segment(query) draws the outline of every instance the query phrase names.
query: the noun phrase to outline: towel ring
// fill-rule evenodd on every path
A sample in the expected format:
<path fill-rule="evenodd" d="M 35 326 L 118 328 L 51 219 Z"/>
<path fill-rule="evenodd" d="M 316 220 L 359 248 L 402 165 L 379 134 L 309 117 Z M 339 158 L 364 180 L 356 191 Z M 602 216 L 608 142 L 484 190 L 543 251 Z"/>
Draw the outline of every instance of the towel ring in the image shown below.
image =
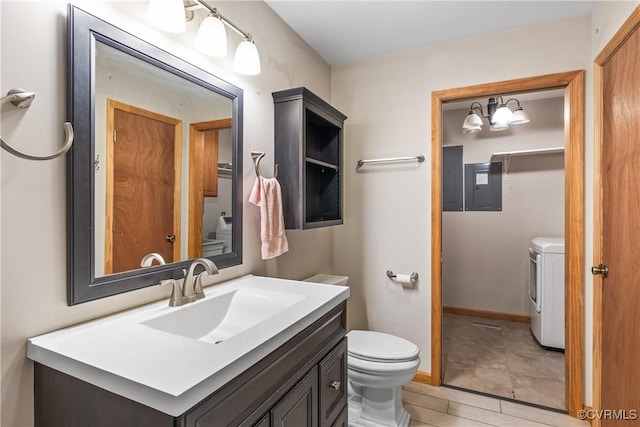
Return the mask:
<path fill-rule="evenodd" d="M 72 124 L 66 121 L 63 125 L 65 132 L 65 141 L 62 148 L 53 154 L 44 156 L 38 156 L 24 153 L 13 147 L 0 136 L 0 146 L 8 152 L 22 159 L 40 161 L 54 159 L 63 155 L 71 148 L 74 138 L 74 133 Z M 0 105 L 9 102 L 17 108 L 28 108 L 35 97 L 35 93 L 26 91 L 22 89 L 17 88 L 9 91 L 7 95 L 0 99 Z"/>
<path fill-rule="evenodd" d="M 251 151 L 252 161 L 253 159 L 254 165 L 255 173 L 257 177 L 261 177 L 262 176 L 260 172 L 260 162 L 265 156 L 265 152 Z M 277 178 L 279 169 L 278 164 L 274 164 L 274 178 Z"/>

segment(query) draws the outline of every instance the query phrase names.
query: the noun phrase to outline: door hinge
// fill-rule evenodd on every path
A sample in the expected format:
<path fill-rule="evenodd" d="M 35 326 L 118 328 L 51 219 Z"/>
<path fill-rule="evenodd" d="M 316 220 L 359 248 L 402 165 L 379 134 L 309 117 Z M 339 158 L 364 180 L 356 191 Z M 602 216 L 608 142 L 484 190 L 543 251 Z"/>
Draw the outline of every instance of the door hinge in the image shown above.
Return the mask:
<path fill-rule="evenodd" d="M 116 230 L 116 224 L 114 219 L 112 222 L 112 232 L 115 232 Z"/>
<path fill-rule="evenodd" d="M 117 131 L 115 128 L 113 131 L 113 142 L 115 143 L 117 139 Z"/>

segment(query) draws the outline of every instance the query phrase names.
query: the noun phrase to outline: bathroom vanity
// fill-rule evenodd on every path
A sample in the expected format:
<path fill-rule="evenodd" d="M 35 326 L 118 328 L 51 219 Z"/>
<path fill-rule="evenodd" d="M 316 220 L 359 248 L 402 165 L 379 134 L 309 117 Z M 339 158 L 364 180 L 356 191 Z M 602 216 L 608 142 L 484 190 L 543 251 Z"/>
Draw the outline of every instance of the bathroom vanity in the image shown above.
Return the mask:
<path fill-rule="evenodd" d="M 349 293 L 346 287 L 246 276 L 205 289 L 206 299 L 181 307 L 167 307 L 165 301 L 82 325 L 33 338 L 28 341 L 27 356 L 34 361 L 35 426 L 258 426 L 327 427 L 347 425 L 346 299 Z"/>

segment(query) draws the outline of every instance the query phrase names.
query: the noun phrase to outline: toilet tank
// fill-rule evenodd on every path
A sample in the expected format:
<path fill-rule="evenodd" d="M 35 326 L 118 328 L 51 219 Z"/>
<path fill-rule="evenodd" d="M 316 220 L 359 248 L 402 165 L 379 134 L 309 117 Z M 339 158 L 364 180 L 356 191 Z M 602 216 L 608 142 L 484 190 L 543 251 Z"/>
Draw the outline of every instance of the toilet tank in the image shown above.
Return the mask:
<path fill-rule="evenodd" d="M 318 274 L 303 280 L 306 282 L 318 283 L 322 284 L 339 285 L 346 286 L 348 282 L 349 278 L 348 276 L 332 275 L 326 274 Z"/>

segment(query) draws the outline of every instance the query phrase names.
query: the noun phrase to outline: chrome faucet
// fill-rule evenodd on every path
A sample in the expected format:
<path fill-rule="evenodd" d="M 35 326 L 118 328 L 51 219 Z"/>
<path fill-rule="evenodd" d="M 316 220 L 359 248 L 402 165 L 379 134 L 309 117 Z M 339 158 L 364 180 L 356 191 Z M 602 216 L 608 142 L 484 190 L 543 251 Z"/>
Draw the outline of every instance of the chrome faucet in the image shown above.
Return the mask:
<path fill-rule="evenodd" d="M 209 275 L 218 274 L 218 268 L 212 261 L 206 258 L 198 258 L 192 262 L 184 279 L 182 289 L 182 294 L 186 304 L 205 297 L 202 285 L 202 276 L 206 274 Z M 194 277 L 194 273 L 197 266 L 204 266 L 205 271 L 202 272 Z"/>

